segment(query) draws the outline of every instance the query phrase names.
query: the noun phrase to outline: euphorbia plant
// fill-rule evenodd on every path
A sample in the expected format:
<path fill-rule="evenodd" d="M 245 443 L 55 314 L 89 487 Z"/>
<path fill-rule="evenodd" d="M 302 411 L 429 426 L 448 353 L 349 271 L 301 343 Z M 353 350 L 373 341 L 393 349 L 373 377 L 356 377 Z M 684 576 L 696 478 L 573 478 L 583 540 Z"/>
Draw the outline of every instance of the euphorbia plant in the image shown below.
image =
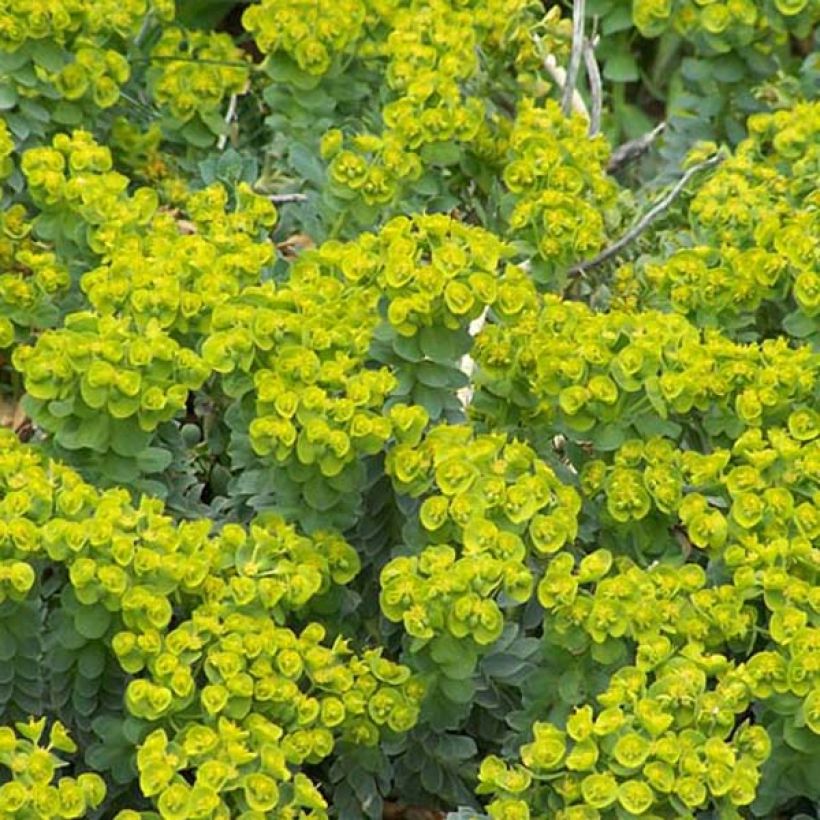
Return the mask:
<path fill-rule="evenodd" d="M 818 588 L 820 425 L 817 403 L 817 105 L 806 92 L 816 60 L 809 37 L 820 11 L 812 2 L 606 2 L 559 4 L 495 0 L 203 1 L 182 4 L 73 0 L 0 10 L 0 391 L 0 541 L 0 764 L 0 813 L 9 817 L 114 817 L 125 820 L 405 818 L 432 813 L 510 820 L 808 816 L 820 799 L 820 598 Z M 658 127 L 634 144 L 610 141 L 658 113 L 667 104 L 669 139 L 655 150 Z M 682 111 L 702 106 L 698 145 L 688 139 Z M 738 70 L 783 72 L 759 89 Z"/>

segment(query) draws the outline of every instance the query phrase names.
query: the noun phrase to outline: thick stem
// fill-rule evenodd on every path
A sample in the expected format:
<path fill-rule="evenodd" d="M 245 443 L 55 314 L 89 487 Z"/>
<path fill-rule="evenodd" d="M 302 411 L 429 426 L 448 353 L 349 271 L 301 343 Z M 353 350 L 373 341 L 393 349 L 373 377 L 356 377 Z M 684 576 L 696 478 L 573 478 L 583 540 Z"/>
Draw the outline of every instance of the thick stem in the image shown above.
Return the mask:
<path fill-rule="evenodd" d="M 597 37 L 594 41 L 586 40 L 584 46 L 584 58 L 591 99 L 589 135 L 594 136 L 600 131 L 603 105 L 603 92 L 601 74 L 594 53 L 597 42 Z"/>

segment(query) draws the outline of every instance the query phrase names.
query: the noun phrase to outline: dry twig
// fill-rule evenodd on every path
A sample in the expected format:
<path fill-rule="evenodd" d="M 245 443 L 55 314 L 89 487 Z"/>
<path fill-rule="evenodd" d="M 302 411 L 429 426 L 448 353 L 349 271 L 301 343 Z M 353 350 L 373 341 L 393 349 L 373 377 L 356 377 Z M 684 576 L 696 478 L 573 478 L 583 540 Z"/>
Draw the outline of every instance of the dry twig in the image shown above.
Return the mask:
<path fill-rule="evenodd" d="M 562 110 L 565 116 L 569 116 L 573 109 L 573 96 L 576 87 L 578 75 L 583 55 L 584 45 L 585 0 L 574 0 L 573 7 L 573 28 L 571 52 L 562 97 Z"/>
<path fill-rule="evenodd" d="M 229 100 L 229 103 L 225 118 L 225 125 L 229 128 L 236 114 L 237 104 L 238 99 L 236 94 L 232 94 Z M 228 137 L 228 130 L 226 132 L 220 135 L 217 142 L 217 147 L 220 151 L 224 149 L 227 143 Z"/>
<path fill-rule="evenodd" d="M 648 228 L 655 219 L 667 210 L 693 177 L 701 171 L 717 166 L 725 159 L 725 154 L 719 151 L 707 159 L 689 168 L 671 190 L 662 197 L 639 219 L 637 223 L 620 238 L 591 260 L 582 262 L 570 269 L 568 273 L 569 277 L 583 276 L 587 270 L 598 266 L 616 256 L 629 244 Z"/>
<path fill-rule="evenodd" d="M 589 136 L 594 136 L 600 131 L 603 105 L 603 92 L 601 75 L 594 53 L 598 40 L 596 36 L 592 41 L 585 40 L 583 53 L 591 100 Z"/>
<path fill-rule="evenodd" d="M 267 197 L 273 204 L 280 204 L 298 202 L 303 202 L 308 199 L 307 195 L 302 193 L 284 193 L 280 194 L 272 194 Z"/>
<path fill-rule="evenodd" d="M 662 122 L 649 132 L 638 137 L 623 144 L 614 150 L 609 161 L 607 168 L 608 173 L 614 173 L 622 167 L 636 159 L 646 152 L 658 137 L 662 134 L 666 127 L 666 123 Z"/>

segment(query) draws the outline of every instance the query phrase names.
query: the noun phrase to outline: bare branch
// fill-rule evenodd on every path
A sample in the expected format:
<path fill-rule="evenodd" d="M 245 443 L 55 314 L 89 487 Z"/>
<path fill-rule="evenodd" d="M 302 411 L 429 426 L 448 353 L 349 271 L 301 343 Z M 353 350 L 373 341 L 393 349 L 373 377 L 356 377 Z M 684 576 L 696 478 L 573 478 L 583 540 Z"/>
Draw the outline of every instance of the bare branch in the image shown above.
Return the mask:
<path fill-rule="evenodd" d="M 563 94 L 566 82 L 566 71 L 563 67 L 558 65 L 556 58 L 553 54 L 547 53 L 543 58 L 543 66 L 544 68 L 558 87 L 559 91 Z M 582 96 L 576 89 L 573 93 L 572 98 L 572 110 L 590 120 L 589 114 Z M 545 50 L 541 41 L 537 35 L 532 36 L 542 55 Z"/>
<path fill-rule="evenodd" d="M 266 197 L 275 204 L 281 204 L 307 201 L 308 198 L 306 194 L 300 193 L 284 193 L 280 194 L 271 194 Z"/>
<path fill-rule="evenodd" d="M 228 108 L 224 120 L 227 128 L 229 128 L 236 114 L 237 104 L 238 99 L 236 94 L 232 94 L 229 100 Z M 228 136 L 228 131 L 220 135 L 217 142 L 217 149 L 221 151 L 226 147 Z"/>
<path fill-rule="evenodd" d="M 572 277 L 585 275 L 586 271 L 600 265 L 619 254 L 623 249 L 645 231 L 654 220 L 668 209 L 677 197 L 695 175 L 704 170 L 717 166 L 725 160 L 725 155 L 721 150 L 707 159 L 689 168 L 678 182 L 645 213 L 631 229 L 615 242 L 604 250 L 593 259 L 579 263 L 569 270 L 568 275 Z"/>
<path fill-rule="evenodd" d="M 591 105 L 589 131 L 590 137 L 594 136 L 600 131 L 603 103 L 603 92 L 601 76 L 594 52 L 598 41 L 597 36 L 593 41 L 585 40 L 583 52 L 591 99 Z"/>
<path fill-rule="evenodd" d="M 666 127 L 666 123 L 662 122 L 651 131 L 625 143 L 614 150 L 611 156 L 607 169 L 608 173 L 613 173 L 625 165 L 636 159 L 646 152 L 658 137 L 662 134 Z"/>
<path fill-rule="evenodd" d="M 572 111 L 573 94 L 575 90 L 583 52 L 584 44 L 585 0 L 573 0 L 573 25 L 572 44 L 565 85 L 563 89 L 562 104 L 562 109 L 565 116 L 569 116 Z"/>
<path fill-rule="evenodd" d="M 566 79 L 566 70 L 562 67 L 558 65 L 554 55 L 548 53 L 543 62 L 544 67 L 550 75 L 562 93 L 565 87 Z M 572 111 L 580 114 L 589 120 L 590 116 L 582 96 L 576 89 L 573 93 L 572 98 Z"/>

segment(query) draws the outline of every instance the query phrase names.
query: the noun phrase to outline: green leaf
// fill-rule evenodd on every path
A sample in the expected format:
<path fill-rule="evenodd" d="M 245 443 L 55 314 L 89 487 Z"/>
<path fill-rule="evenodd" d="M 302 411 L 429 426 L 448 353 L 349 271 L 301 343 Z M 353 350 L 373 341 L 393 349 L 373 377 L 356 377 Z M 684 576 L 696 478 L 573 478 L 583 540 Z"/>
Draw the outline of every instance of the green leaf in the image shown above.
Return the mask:
<path fill-rule="evenodd" d="M 427 758 L 422 766 L 420 779 L 423 787 L 431 794 L 438 794 L 443 786 L 444 776 L 442 769 L 435 760 L 431 758 Z"/>
<path fill-rule="evenodd" d="M 173 456 L 170 451 L 159 447 L 148 447 L 137 456 L 137 466 L 140 471 L 146 473 L 160 473 L 167 469 L 173 461 Z"/>
<path fill-rule="evenodd" d="M 451 635 L 446 634 L 436 637 L 430 644 L 430 656 L 440 667 L 443 674 L 454 680 L 462 680 L 471 677 L 476 667 L 478 656 L 474 648 L 464 641 L 460 641 Z"/>
<path fill-rule="evenodd" d="M 32 55 L 35 63 L 53 73 L 58 71 L 62 68 L 66 61 L 65 51 L 51 39 L 39 39 L 34 47 Z"/>
<path fill-rule="evenodd" d="M 562 701 L 568 705 L 576 705 L 582 701 L 584 693 L 584 674 L 578 666 L 567 669 L 559 678 L 558 687 L 558 692 Z"/>
<path fill-rule="evenodd" d="M 425 356 L 435 362 L 442 364 L 452 364 L 469 350 L 472 344 L 472 339 L 466 331 L 454 331 L 438 326 L 422 327 L 418 333 L 420 347 Z"/>
<path fill-rule="evenodd" d="M 682 427 L 677 423 L 651 416 L 642 416 L 634 421 L 634 426 L 643 438 L 650 438 L 654 436 L 661 436 L 676 439 L 682 431 Z"/>
<path fill-rule="evenodd" d="M 475 692 L 475 683 L 470 679 L 464 679 L 442 678 L 439 682 L 439 686 L 443 694 L 451 701 L 458 704 L 467 704 L 473 699 Z"/>
<path fill-rule="evenodd" d="M 440 391 L 426 386 L 422 384 L 418 384 L 413 387 L 412 398 L 414 403 L 423 406 L 432 420 L 438 419 L 441 415 L 443 411 L 443 397 Z"/>
<path fill-rule="evenodd" d="M 195 119 L 186 124 L 179 132 L 182 137 L 189 143 L 195 147 L 202 148 L 207 148 L 214 144 L 215 140 L 215 135 L 205 124 L 198 119 Z"/>
<path fill-rule="evenodd" d="M 614 54 L 607 59 L 603 68 L 603 76 L 607 79 L 613 82 L 630 82 L 638 80 L 640 76 L 639 68 L 635 59 L 628 51 L 625 50 Z"/>
<path fill-rule="evenodd" d="M 100 638 L 106 633 L 112 622 L 112 618 L 111 614 L 105 607 L 99 604 L 88 606 L 81 606 L 76 612 L 74 616 L 74 625 L 78 633 L 89 640 L 95 640 Z"/>
<path fill-rule="evenodd" d="M 19 140 L 26 140 L 32 131 L 31 125 L 25 118 L 15 113 L 4 115 L 5 121 L 12 134 Z"/>
<path fill-rule="evenodd" d="M 785 316 L 782 324 L 785 331 L 790 335 L 796 338 L 806 338 L 816 333 L 820 333 L 820 321 L 817 317 L 811 318 L 801 311 L 797 310 Z"/>
<path fill-rule="evenodd" d="M 4 626 L 0 625 L 0 661 L 6 662 L 13 658 L 17 650 L 17 642 L 14 637 Z"/>
<path fill-rule="evenodd" d="M 747 76 L 748 70 L 747 66 L 743 60 L 734 54 L 726 54 L 709 61 L 712 76 L 722 83 L 735 83 Z"/>
<path fill-rule="evenodd" d="M 218 136 L 228 131 L 228 126 L 222 115 L 219 111 L 207 111 L 198 113 L 202 122 L 214 135 Z"/>
<path fill-rule="evenodd" d="M 17 92 L 11 82 L 7 80 L 0 83 L 0 110 L 7 110 L 11 109 L 16 105 L 18 98 Z"/>
<path fill-rule="evenodd" d="M 429 361 L 422 361 L 416 368 L 416 374 L 419 381 L 426 386 L 433 388 L 440 388 L 450 386 L 453 374 L 461 372 L 455 370 L 452 366 L 444 365 Z"/>
<path fill-rule="evenodd" d="M 527 668 L 526 662 L 512 655 L 504 653 L 499 653 L 488 656 L 481 662 L 481 669 L 484 674 L 491 678 L 498 679 L 502 681 L 508 681 L 524 669 Z"/>
<path fill-rule="evenodd" d="M 73 414 L 75 402 L 73 397 L 70 398 L 60 401 L 55 400 L 55 401 L 48 402 L 47 409 L 50 414 L 58 418 L 65 418 Z"/>
<path fill-rule="evenodd" d="M 461 149 L 459 145 L 452 141 L 445 141 L 423 145 L 421 152 L 422 163 L 443 166 L 450 166 L 458 163 L 461 156 Z"/>
<path fill-rule="evenodd" d="M 798 727 L 791 721 L 787 719 L 784 723 L 783 730 L 783 736 L 786 743 L 792 748 L 804 754 L 811 755 L 820 755 L 820 737 L 805 727 Z"/>
<path fill-rule="evenodd" d="M 118 420 L 111 426 L 110 444 L 113 451 L 121 456 L 134 458 L 138 456 L 147 448 L 154 433 L 143 431 L 134 417 L 126 419 Z"/>
<path fill-rule="evenodd" d="M 103 772 L 110 769 L 119 754 L 119 749 L 115 747 L 111 747 L 104 743 L 99 743 L 90 745 L 85 751 L 85 762 L 93 769 L 99 772 Z"/>
<path fill-rule="evenodd" d="M 306 180 L 318 188 L 322 188 L 325 184 L 326 176 L 324 165 L 313 151 L 309 150 L 306 146 L 295 142 L 290 148 L 288 155 L 288 159 L 301 178 Z"/>
<path fill-rule="evenodd" d="M 331 115 L 336 105 L 336 99 L 333 95 L 328 93 L 321 85 L 309 90 L 304 90 L 298 94 L 295 98 L 299 105 L 315 114 L 320 113 L 326 116 Z"/>
<path fill-rule="evenodd" d="M 122 733 L 129 742 L 136 745 L 141 741 L 147 732 L 149 724 L 132 716 L 128 716 L 122 723 Z"/>
<path fill-rule="evenodd" d="M 105 667 L 105 651 L 102 645 L 98 641 L 87 645 L 81 652 L 78 661 L 78 671 L 83 677 L 93 679 L 101 676 Z M 92 699 L 96 707 L 96 698 Z"/>
<path fill-rule="evenodd" d="M 601 25 L 601 33 L 605 36 L 629 29 L 633 26 L 631 7 L 625 3 L 617 6 L 603 18 Z"/>
<path fill-rule="evenodd" d="M 304 485 L 304 495 L 305 499 L 309 505 L 320 512 L 324 512 L 333 508 L 338 502 L 340 498 L 340 494 L 336 492 L 329 486 L 327 481 L 321 476 L 315 476 Z"/>
<path fill-rule="evenodd" d="M 22 47 L 14 51 L 0 51 L 0 74 L 12 74 L 26 64 L 30 59 L 29 51 L 26 47 Z"/>
<path fill-rule="evenodd" d="M 216 28 L 236 4 L 235 0 L 187 0 L 187 2 L 179 3 L 176 9 L 175 22 L 187 28 L 207 31 Z"/>
<path fill-rule="evenodd" d="M 597 449 L 603 451 L 613 451 L 619 448 L 627 438 L 623 427 L 613 424 L 609 424 L 595 430 L 592 436 L 592 442 Z"/>
<path fill-rule="evenodd" d="M 278 52 L 269 56 L 265 63 L 265 72 L 276 81 L 292 85 L 301 90 L 311 90 L 319 84 L 321 77 L 315 76 L 301 70 L 297 64 L 288 56 L 282 52 Z"/>
<path fill-rule="evenodd" d="M 392 340 L 392 346 L 395 353 L 405 360 L 415 363 L 423 360 L 425 355 L 421 348 L 419 334 L 409 337 L 396 334 Z"/>
<path fill-rule="evenodd" d="M 69 418 L 56 436 L 57 443 L 69 450 L 75 450 L 87 448 L 99 452 L 105 452 L 109 441 L 110 420 L 107 416 L 102 415 L 97 418 L 86 420 L 75 417 Z"/>
<path fill-rule="evenodd" d="M 586 15 L 589 17 L 604 17 L 608 15 L 612 8 L 614 0 L 588 0 L 586 7 Z"/>
<path fill-rule="evenodd" d="M 681 63 L 680 71 L 684 78 L 692 82 L 701 82 L 708 79 L 711 74 L 711 61 L 705 59 L 685 58 Z"/>
<path fill-rule="evenodd" d="M 466 760 L 472 757 L 476 754 L 477 750 L 476 742 L 471 737 L 464 735 L 445 734 L 439 737 L 436 752 L 437 756 L 444 761 Z"/>
<path fill-rule="evenodd" d="M 592 657 L 597 663 L 607 666 L 621 661 L 626 655 L 624 643 L 618 639 L 607 638 L 601 645 L 594 642 L 591 644 L 590 653 Z"/>

